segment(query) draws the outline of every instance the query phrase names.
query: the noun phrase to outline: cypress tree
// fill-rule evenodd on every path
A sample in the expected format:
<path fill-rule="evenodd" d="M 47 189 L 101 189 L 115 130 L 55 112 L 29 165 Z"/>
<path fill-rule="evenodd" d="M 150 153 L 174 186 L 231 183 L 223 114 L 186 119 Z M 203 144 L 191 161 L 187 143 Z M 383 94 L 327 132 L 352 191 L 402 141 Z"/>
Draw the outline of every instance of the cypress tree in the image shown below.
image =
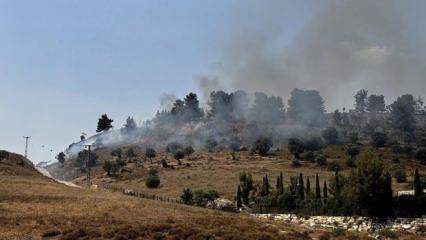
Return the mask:
<path fill-rule="evenodd" d="M 263 178 L 262 191 L 262 196 L 265 196 L 269 195 L 269 184 L 268 177 L 266 174 Z"/>
<path fill-rule="evenodd" d="M 304 200 L 305 199 L 304 194 L 304 184 L 303 175 L 301 172 L 299 176 L 298 192 L 298 197 L 300 200 Z"/>
<path fill-rule="evenodd" d="M 278 195 L 280 195 L 284 193 L 283 177 L 282 171 L 279 176 L 277 178 L 277 184 L 276 188 Z"/>
<path fill-rule="evenodd" d="M 328 198 L 328 190 L 326 181 L 324 181 L 323 190 L 323 198 L 326 199 Z"/>
<path fill-rule="evenodd" d="M 308 198 L 311 192 L 310 181 L 309 177 L 307 177 L 306 184 L 306 194 Z"/>
<path fill-rule="evenodd" d="M 239 184 L 237 190 L 236 202 L 237 208 L 241 207 L 242 205 L 242 194 L 241 189 Z"/>
<path fill-rule="evenodd" d="M 280 181 L 280 177 L 278 176 L 276 180 L 276 190 L 279 195 Z"/>
<path fill-rule="evenodd" d="M 335 185 L 332 193 L 336 199 L 337 198 L 340 197 L 340 181 L 338 171 L 337 169 L 335 172 Z"/>
<path fill-rule="evenodd" d="M 417 167 L 415 170 L 414 177 L 413 188 L 414 186 L 414 195 L 417 197 L 419 197 L 423 195 L 423 187 L 422 189 L 420 177 Z"/>
<path fill-rule="evenodd" d="M 317 173 L 316 176 L 316 184 L 315 193 L 315 197 L 316 199 L 320 199 L 321 197 L 320 193 L 321 189 L 320 191 L 320 186 L 319 177 Z"/>

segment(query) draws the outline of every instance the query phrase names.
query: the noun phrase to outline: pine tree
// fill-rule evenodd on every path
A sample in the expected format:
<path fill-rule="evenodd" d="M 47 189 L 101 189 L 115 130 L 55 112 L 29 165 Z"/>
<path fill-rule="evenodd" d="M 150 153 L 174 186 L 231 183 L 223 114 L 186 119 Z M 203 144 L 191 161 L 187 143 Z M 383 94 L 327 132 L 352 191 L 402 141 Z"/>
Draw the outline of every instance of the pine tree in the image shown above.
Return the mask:
<path fill-rule="evenodd" d="M 241 189 L 239 184 L 237 190 L 236 202 L 237 208 L 240 208 L 242 205 L 242 194 Z"/>
<path fill-rule="evenodd" d="M 124 128 L 125 130 L 130 132 L 131 131 L 135 130 L 137 127 L 137 125 L 135 121 L 132 117 L 129 116 L 126 120 L 126 122 L 124 126 Z"/>
<path fill-rule="evenodd" d="M 308 198 L 311 192 L 310 181 L 309 177 L 307 177 L 306 184 L 306 195 Z"/>
<path fill-rule="evenodd" d="M 326 199 L 328 198 L 328 190 L 326 181 L 324 181 L 323 190 L 323 198 Z"/>
<path fill-rule="evenodd" d="M 299 176 L 298 191 L 298 197 L 300 200 L 304 200 L 305 199 L 304 192 L 304 184 L 303 175 L 301 172 Z"/>
<path fill-rule="evenodd" d="M 321 189 L 320 191 L 320 186 L 319 177 L 317 173 L 316 176 L 316 184 L 315 193 L 315 197 L 316 199 L 320 199 L 321 197 L 320 193 Z"/>
<path fill-rule="evenodd" d="M 417 197 L 419 197 L 423 195 L 423 189 L 421 185 L 421 182 L 419 172 L 417 168 L 416 169 L 414 175 L 414 180 L 413 184 L 414 190 L 414 195 Z"/>
<path fill-rule="evenodd" d="M 109 118 L 108 118 L 107 114 L 104 114 L 100 117 L 102 118 L 99 118 L 96 132 L 101 132 L 113 128 L 112 124 L 113 120 Z"/>

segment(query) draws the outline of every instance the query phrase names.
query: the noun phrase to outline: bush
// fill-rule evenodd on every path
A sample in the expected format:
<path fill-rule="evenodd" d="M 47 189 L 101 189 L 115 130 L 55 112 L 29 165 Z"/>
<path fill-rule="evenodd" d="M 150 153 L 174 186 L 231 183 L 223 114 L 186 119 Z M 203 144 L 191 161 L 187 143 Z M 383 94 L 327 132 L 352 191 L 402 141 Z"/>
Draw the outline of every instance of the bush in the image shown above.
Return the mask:
<path fill-rule="evenodd" d="M 398 183 L 402 183 L 406 182 L 406 177 L 407 179 L 406 175 L 405 170 L 400 167 L 396 169 L 393 172 L 393 176 L 396 180 Z"/>
<path fill-rule="evenodd" d="M 270 149 L 273 145 L 273 143 L 271 139 L 269 138 L 261 138 L 256 140 L 253 146 L 253 152 L 257 153 L 263 156 L 266 156 L 268 153 Z"/>
<path fill-rule="evenodd" d="M 191 189 L 187 188 L 185 188 L 182 193 L 181 197 L 180 197 L 183 203 L 186 204 L 192 204 L 193 202 L 193 194 Z"/>
<path fill-rule="evenodd" d="M 0 153 L 0 161 L 9 157 L 9 153 L 7 151 L 1 150 Z"/>
<path fill-rule="evenodd" d="M 126 156 L 131 159 L 132 158 L 138 157 L 137 156 L 137 155 L 134 149 L 133 148 L 129 148 L 126 152 Z"/>
<path fill-rule="evenodd" d="M 148 188 L 157 188 L 160 184 L 160 179 L 156 170 L 150 170 L 149 173 L 149 175 L 145 183 Z"/>
<path fill-rule="evenodd" d="M 305 139 L 303 145 L 304 145 L 304 149 L 310 151 L 318 151 L 322 149 L 323 147 L 323 142 L 321 138 L 319 137 L 310 137 L 312 138 Z"/>
<path fill-rule="evenodd" d="M 360 152 L 359 147 L 355 145 L 351 145 L 347 148 L 346 152 L 348 156 L 349 155 L 352 159 L 353 158 L 359 154 Z"/>
<path fill-rule="evenodd" d="M 292 161 L 292 165 L 293 167 L 297 167 L 301 166 L 301 165 L 300 161 L 296 158 L 295 157 Z"/>
<path fill-rule="evenodd" d="M 315 153 L 312 151 L 308 151 L 305 155 L 304 157 L 306 161 L 308 161 L 314 163 L 315 161 Z"/>
<path fill-rule="evenodd" d="M 327 170 L 333 171 L 335 172 L 340 170 L 341 168 L 340 164 L 335 160 L 331 161 L 330 164 L 329 162 L 327 168 L 329 169 Z"/>
<path fill-rule="evenodd" d="M 189 156 L 195 152 L 192 146 L 187 146 L 189 147 L 185 147 L 182 152 L 183 152 L 184 155 Z"/>
<path fill-rule="evenodd" d="M 389 239 L 389 238 L 393 239 L 397 237 L 397 235 L 389 228 L 383 228 L 385 229 L 382 229 L 379 231 L 379 235 L 385 238 Z"/>
<path fill-rule="evenodd" d="M 145 152 L 145 156 L 150 159 L 155 158 L 156 156 L 156 151 L 152 148 L 147 148 Z"/>
<path fill-rule="evenodd" d="M 161 163 L 163 168 L 169 168 L 170 167 L 165 159 L 161 159 Z"/>
<path fill-rule="evenodd" d="M 426 148 L 421 148 L 417 150 L 415 154 L 415 157 L 419 160 L 422 165 L 426 165 Z"/>
<path fill-rule="evenodd" d="M 182 145 L 177 142 L 171 142 L 167 144 L 166 148 L 166 152 L 174 154 L 179 150 L 182 150 Z"/>
<path fill-rule="evenodd" d="M 56 156 L 56 160 L 57 159 L 59 163 L 64 164 L 65 160 L 66 160 L 65 157 L 66 157 L 65 153 L 61 152 Z M 2 159 L 1 155 L 0 157 L 0 161 Z"/>
<path fill-rule="evenodd" d="M 291 152 L 294 156 L 294 157 L 298 159 L 299 158 L 299 154 L 303 153 L 304 149 L 304 145 L 302 141 L 300 139 L 296 138 L 290 138 L 288 141 L 288 148 L 289 152 Z"/>
<path fill-rule="evenodd" d="M 385 133 L 381 132 L 374 132 L 372 136 L 372 142 L 373 146 L 377 148 L 381 148 L 384 147 L 387 141 L 387 135 Z"/>
<path fill-rule="evenodd" d="M 120 158 L 122 157 L 122 149 L 120 148 L 118 148 L 116 149 L 112 151 L 111 151 L 110 155 L 111 153 L 111 156 L 114 156 Z"/>
<path fill-rule="evenodd" d="M 208 201 L 213 201 L 219 197 L 218 193 L 216 191 L 212 190 L 205 192 L 203 190 L 199 190 L 194 192 L 194 203 L 199 206 L 204 206 L 206 205 Z"/>
<path fill-rule="evenodd" d="M 319 155 L 316 157 L 316 161 L 319 166 L 323 166 L 327 165 L 327 158 L 323 155 Z"/>
<path fill-rule="evenodd" d="M 179 162 L 179 160 L 184 158 L 184 153 L 183 152 L 179 150 L 180 151 L 177 151 L 174 155 L 174 159 L 178 160 Z"/>
<path fill-rule="evenodd" d="M 107 175 L 110 175 L 111 173 L 112 162 L 108 160 L 107 160 L 104 162 L 103 169 L 106 173 L 107 171 Z"/>
<path fill-rule="evenodd" d="M 206 147 L 209 151 L 213 151 L 213 150 L 218 144 L 218 142 L 213 138 L 208 138 L 206 141 Z"/>
<path fill-rule="evenodd" d="M 332 145 L 337 144 L 338 140 L 338 132 L 336 128 L 334 127 L 329 127 L 324 130 L 323 129 L 322 135 L 325 140 L 328 143 L 326 144 Z"/>

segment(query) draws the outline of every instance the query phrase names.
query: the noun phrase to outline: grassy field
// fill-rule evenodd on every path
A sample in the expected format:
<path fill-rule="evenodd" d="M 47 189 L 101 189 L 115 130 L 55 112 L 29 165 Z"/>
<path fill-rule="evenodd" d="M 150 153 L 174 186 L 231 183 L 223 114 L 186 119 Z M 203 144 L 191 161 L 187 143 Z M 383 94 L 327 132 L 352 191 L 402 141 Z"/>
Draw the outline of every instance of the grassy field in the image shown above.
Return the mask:
<path fill-rule="evenodd" d="M 25 174 L 22 170 L 23 166 L 0 162 L 0 227 L 0 239 L 40 239 L 44 237 L 48 239 L 308 239 L 324 234 L 320 231 L 307 231 L 297 226 L 290 226 L 282 223 L 256 219 L 248 215 L 227 213 L 194 207 L 134 198 L 106 191 L 92 190 L 69 187 L 55 182 L 40 175 L 29 167 L 25 167 L 30 174 Z M 4 169 L 8 169 L 8 174 L 5 173 Z"/>
<path fill-rule="evenodd" d="M 310 178 L 312 187 L 315 180 L 315 176 L 318 172 L 321 182 L 329 179 L 335 172 L 328 170 L 326 166 L 319 166 L 315 163 L 302 161 L 300 167 L 293 167 L 292 162 L 293 156 L 285 152 L 281 152 L 270 156 L 264 157 L 256 155 L 251 155 L 247 152 L 240 152 L 236 153 L 236 160 L 233 160 L 230 152 L 197 152 L 182 161 L 183 165 L 177 165 L 177 163 L 170 154 L 164 153 L 159 154 L 151 165 L 149 160 L 142 165 L 131 163 L 125 167 L 126 171 L 119 175 L 110 177 L 106 176 L 103 170 L 99 168 L 94 171 L 93 183 L 98 184 L 107 184 L 124 188 L 128 188 L 147 193 L 175 197 L 180 197 L 183 188 L 190 188 L 194 190 L 214 190 L 218 191 L 220 195 L 231 200 L 234 199 L 237 186 L 239 182 L 239 173 L 244 171 L 252 174 L 255 182 L 260 183 L 263 175 L 268 174 L 271 185 L 275 185 L 275 178 L 282 171 L 284 175 L 285 185 L 288 184 L 290 176 L 297 176 L 301 173 Z M 328 162 L 335 161 L 339 163 L 342 168 L 341 173 L 346 174 L 350 171 L 346 164 L 347 157 L 342 149 L 335 147 L 325 149 L 324 153 L 328 158 Z M 426 172 L 425 166 L 419 165 L 417 161 L 407 156 L 401 156 L 401 165 L 405 166 L 408 179 L 410 182 L 414 168 L 418 167 L 422 173 Z M 162 183 L 158 189 L 148 189 L 145 184 L 149 169 L 157 169 Z M 394 155 L 388 151 L 378 149 L 378 153 L 382 155 L 383 159 L 390 163 Z M 398 183 L 394 179 L 393 186 L 394 192 L 408 188 L 408 183 Z M 169 165 L 173 165 L 173 168 L 163 168 L 159 163 L 159 159 L 166 159 Z M 105 150 L 100 153 L 101 159 L 109 156 Z M 83 184 L 85 177 L 81 177 L 75 181 L 80 184 Z"/>
<path fill-rule="evenodd" d="M 0 162 L 0 239 L 167 239 L 354 239 L 369 239 L 366 234 L 307 229 L 302 226 L 285 224 L 286 223 L 255 218 L 246 214 L 227 213 L 195 207 L 135 198 L 108 191 L 69 187 L 42 176 L 26 163 L 23 164 L 19 155 L 14 155 L 9 159 Z M 204 154 L 193 156 L 191 160 L 184 160 L 192 166 L 176 166 L 176 169 L 160 169 L 164 187 L 154 191 L 172 192 L 173 185 L 180 187 L 198 180 L 200 185 L 194 183 L 194 189 L 209 187 L 225 192 L 227 187 L 219 188 L 237 181 L 238 171 L 243 170 L 255 173 L 256 180 L 266 172 L 275 173 L 288 168 L 285 174 L 295 174 L 304 169 L 313 173 L 319 170 L 308 166 L 295 169 L 289 167 L 289 159 L 277 159 L 273 157 L 258 159 L 259 157 L 239 155 L 237 160 L 232 160 L 224 152 L 216 155 L 210 155 L 212 159 L 204 159 Z M 154 163 L 152 166 L 130 168 L 134 172 L 125 174 L 117 179 L 104 178 L 99 172 L 95 181 L 110 181 L 125 185 L 134 184 L 144 188 L 143 180 L 138 175 L 144 175 L 147 167 L 157 167 Z M 419 239 L 414 236 L 403 235 L 400 239 Z M 212 184 L 202 179 L 216 179 Z M 331 174 L 324 170 L 320 176 L 325 176 Z M 181 181 L 172 181 L 180 176 Z"/>

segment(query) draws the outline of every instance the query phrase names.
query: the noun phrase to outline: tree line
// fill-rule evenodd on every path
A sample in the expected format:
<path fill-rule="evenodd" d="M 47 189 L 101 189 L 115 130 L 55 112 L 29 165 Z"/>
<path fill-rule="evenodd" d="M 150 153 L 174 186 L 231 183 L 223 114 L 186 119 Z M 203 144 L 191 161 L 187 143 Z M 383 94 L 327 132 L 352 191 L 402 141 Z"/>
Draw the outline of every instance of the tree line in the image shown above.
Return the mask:
<path fill-rule="evenodd" d="M 283 173 L 276 177 L 275 188 L 271 187 L 269 176 L 265 175 L 260 184 L 255 184 L 250 173 L 240 173 L 240 183 L 237 188 L 236 195 L 236 207 L 251 206 L 256 213 L 293 213 L 311 215 L 337 215 L 383 217 L 392 217 L 396 216 L 409 217 L 417 217 L 426 213 L 426 197 L 423 191 L 423 187 L 419 170 L 415 169 L 413 185 L 414 195 L 393 196 L 391 176 L 384 161 L 372 151 L 365 151 L 359 156 L 357 167 L 350 171 L 349 175 L 345 176 L 336 171 L 333 177 L 327 181 L 322 182 L 316 173 L 312 186 L 310 177 L 304 177 L 302 173 L 297 177 L 292 176 L 285 187 Z"/>

